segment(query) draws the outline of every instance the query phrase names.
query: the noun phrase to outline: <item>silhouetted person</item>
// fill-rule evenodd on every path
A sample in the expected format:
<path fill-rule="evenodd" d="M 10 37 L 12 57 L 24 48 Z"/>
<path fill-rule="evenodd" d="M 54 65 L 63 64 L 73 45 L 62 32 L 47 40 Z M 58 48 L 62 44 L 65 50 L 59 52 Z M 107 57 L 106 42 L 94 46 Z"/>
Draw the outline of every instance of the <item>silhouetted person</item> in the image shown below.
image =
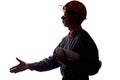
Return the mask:
<path fill-rule="evenodd" d="M 17 65 L 11 68 L 10 67 L 10 72 L 15 73 L 17 73 L 23 71 L 27 69 L 34 70 L 42 72 L 42 71 L 46 71 L 60 67 L 62 76 L 63 76 L 62 80 L 89 80 L 89 75 L 93 75 L 96 74 L 101 66 L 101 61 L 99 61 L 98 49 L 97 49 L 96 45 L 93 40 L 87 32 L 82 28 L 81 23 L 86 19 L 86 15 L 87 13 L 86 8 L 81 2 L 77 1 L 70 1 L 64 7 L 63 5 L 64 16 L 63 14 L 62 19 L 64 26 L 66 26 L 70 31 L 68 35 L 64 37 L 57 47 L 55 49 L 53 55 L 38 62 L 28 64 L 25 62 L 17 58 L 16 59 L 21 63 Z"/>

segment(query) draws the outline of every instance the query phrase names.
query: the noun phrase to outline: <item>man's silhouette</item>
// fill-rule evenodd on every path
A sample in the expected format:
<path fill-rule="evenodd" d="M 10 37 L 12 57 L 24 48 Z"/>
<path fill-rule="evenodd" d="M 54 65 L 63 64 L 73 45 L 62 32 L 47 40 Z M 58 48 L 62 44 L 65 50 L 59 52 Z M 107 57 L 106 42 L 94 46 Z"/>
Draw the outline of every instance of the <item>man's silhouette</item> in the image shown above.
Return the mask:
<path fill-rule="evenodd" d="M 20 63 L 17 65 L 11 68 L 10 67 L 10 72 L 15 73 L 17 73 L 23 71 L 27 69 L 34 70 L 42 72 L 42 71 L 46 71 L 60 67 L 62 76 L 63 76 L 62 80 L 89 80 L 89 75 L 93 75 L 96 74 L 101 66 L 101 64 L 99 60 L 98 50 L 96 46 L 96 45 L 93 40 L 87 32 L 82 28 L 81 24 L 86 18 L 87 13 L 86 8 L 81 2 L 77 1 L 70 1 L 64 7 L 63 5 L 64 16 L 63 14 L 62 19 L 64 26 L 66 26 L 69 30 L 70 31 L 68 35 L 64 37 L 57 47 L 55 49 L 53 55 L 38 62 L 28 64 L 25 62 L 17 58 L 16 58 Z"/>

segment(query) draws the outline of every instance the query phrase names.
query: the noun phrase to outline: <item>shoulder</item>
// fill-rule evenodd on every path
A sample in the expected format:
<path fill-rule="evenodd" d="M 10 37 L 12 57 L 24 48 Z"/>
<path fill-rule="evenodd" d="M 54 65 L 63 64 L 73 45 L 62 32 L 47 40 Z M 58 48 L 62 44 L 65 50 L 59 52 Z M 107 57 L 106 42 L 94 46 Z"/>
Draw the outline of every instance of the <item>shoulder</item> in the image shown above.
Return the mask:
<path fill-rule="evenodd" d="M 83 29 L 80 31 L 80 33 L 81 37 L 86 38 L 91 38 L 91 37 L 87 31 Z"/>
<path fill-rule="evenodd" d="M 95 42 L 92 38 L 87 31 L 83 30 L 81 30 L 80 34 L 79 32 L 80 38 L 79 36 L 79 41 L 82 47 L 86 47 L 91 49 L 92 48 L 97 49 L 96 43 Z"/>
<path fill-rule="evenodd" d="M 94 42 L 93 38 L 92 38 L 88 32 L 86 30 L 82 29 L 79 35 L 80 35 L 81 40 L 83 41 L 92 42 L 90 41 Z"/>

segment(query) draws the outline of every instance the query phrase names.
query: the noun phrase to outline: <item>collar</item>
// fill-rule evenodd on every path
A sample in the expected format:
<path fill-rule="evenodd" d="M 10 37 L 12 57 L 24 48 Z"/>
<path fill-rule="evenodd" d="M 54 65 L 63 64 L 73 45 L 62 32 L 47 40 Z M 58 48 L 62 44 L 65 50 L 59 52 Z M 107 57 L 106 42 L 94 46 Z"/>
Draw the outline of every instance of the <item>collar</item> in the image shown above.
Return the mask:
<path fill-rule="evenodd" d="M 68 37 L 73 37 L 78 33 L 79 33 L 82 28 L 80 27 L 76 27 L 76 28 L 72 30 L 68 33 Z"/>

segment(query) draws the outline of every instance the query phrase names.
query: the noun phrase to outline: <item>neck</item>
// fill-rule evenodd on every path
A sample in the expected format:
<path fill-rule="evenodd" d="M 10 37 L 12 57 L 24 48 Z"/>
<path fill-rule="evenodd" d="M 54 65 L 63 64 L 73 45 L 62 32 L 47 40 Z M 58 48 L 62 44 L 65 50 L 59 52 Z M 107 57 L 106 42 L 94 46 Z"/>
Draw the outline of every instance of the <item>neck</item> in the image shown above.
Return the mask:
<path fill-rule="evenodd" d="M 82 28 L 81 25 L 79 26 L 69 27 L 69 30 L 72 31 L 76 30 L 77 29 L 81 29 Z"/>
<path fill-rule="evenodd" d="M 75 27 L 71 29 L 69 29 L 70 31 L 68 35 L 68 37 L 73 37 L 80 32 L 82 28 L 80 27 L 82 26 L 77 26 L 79 27 Z"/>

